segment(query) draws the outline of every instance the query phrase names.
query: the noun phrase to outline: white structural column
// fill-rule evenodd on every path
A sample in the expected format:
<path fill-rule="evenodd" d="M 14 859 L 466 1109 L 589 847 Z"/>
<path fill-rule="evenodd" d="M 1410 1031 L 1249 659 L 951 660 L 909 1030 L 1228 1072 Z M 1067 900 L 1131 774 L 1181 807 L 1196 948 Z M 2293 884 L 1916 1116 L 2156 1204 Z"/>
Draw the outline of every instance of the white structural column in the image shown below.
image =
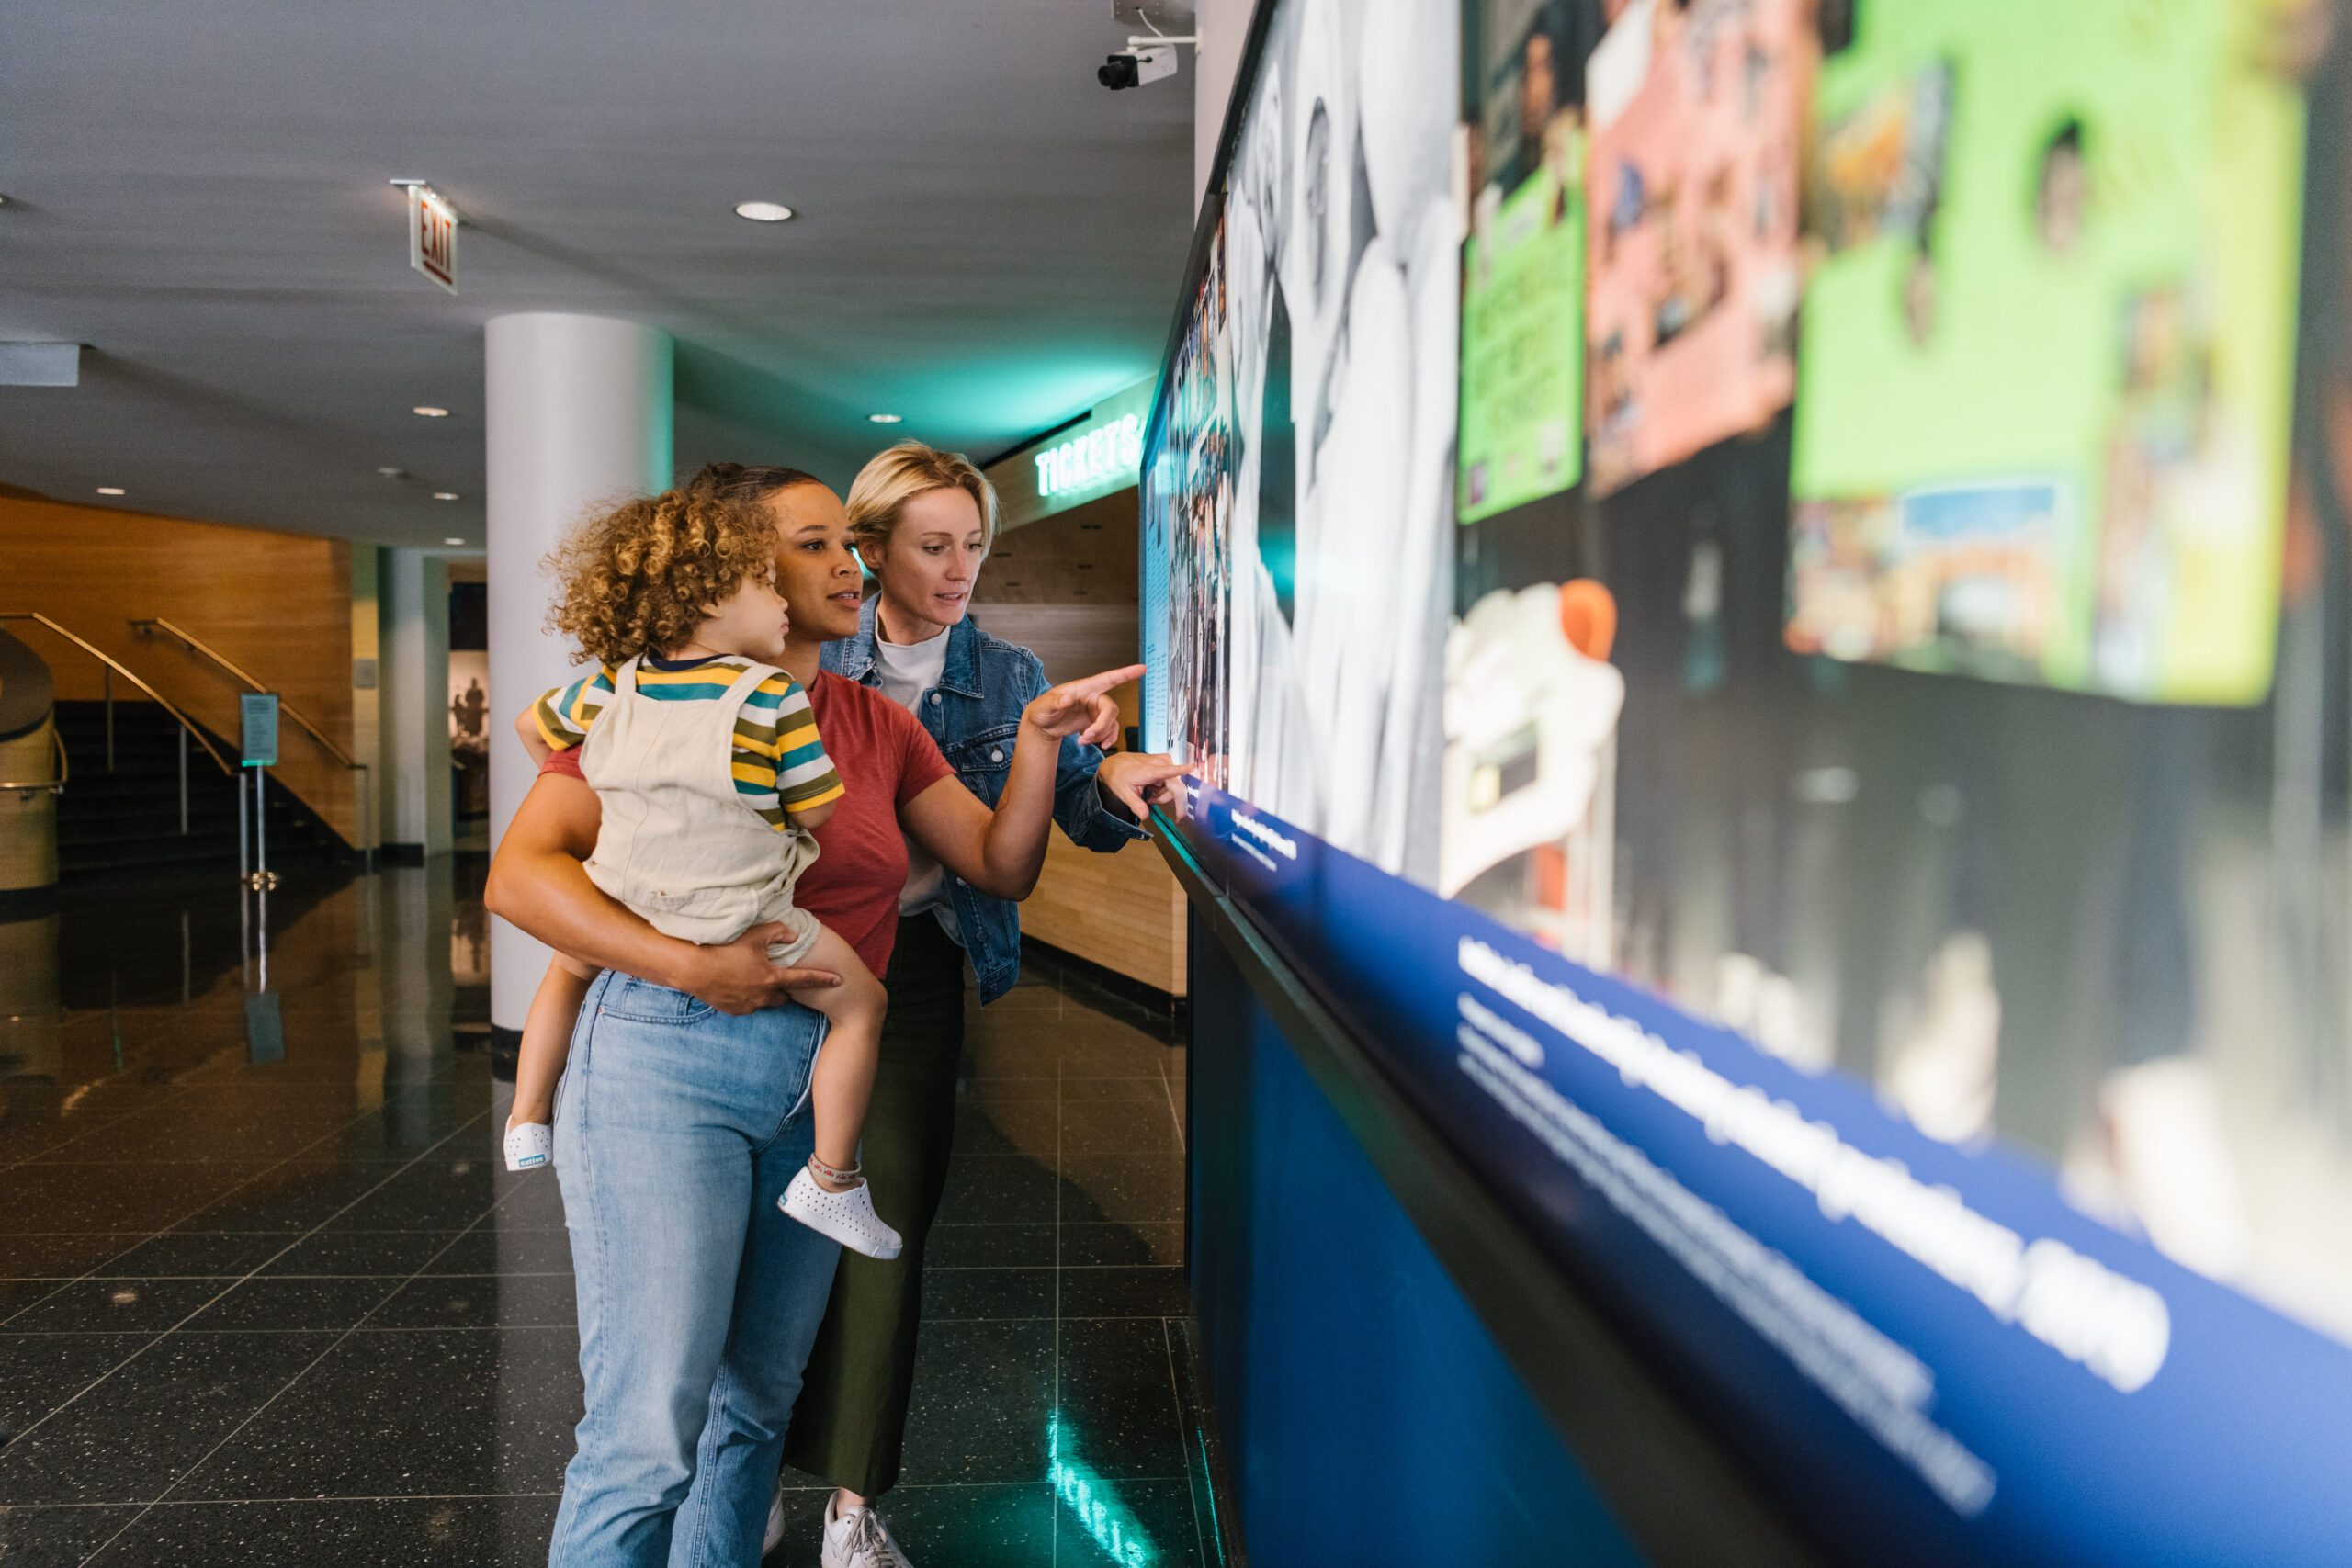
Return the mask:
<path fill-rule="evenodd" d="M 1193 31 L 1199 42 L 1194 59 L 1196 213 L 1205 192 L 1224 119 L 1251 18 L 1254 0 L 1199 0 Z"/>
<path fill-rule="evenodd" d="M 452 788 L 447 680 L 449 630 L 447 564 L 439 558 L 417 549 L 399 548 L 383 551 L 379 580 L 381 615 L 379 667 L 383 843 L 429 856 L 447 852 L 452 840 Z"/>
<path fill-rule="evenodd" d="M 550 588 L 539 567 L 565 533 L 594 505 L 658 492 L 673 479 L 673 343 L 666 333 L 637 323 L 573 314 L 524 313 L 493 318 L 486 326 L 487 558 L 490 682 L 491 825 L 493 849 L 534 779 L 530 761 L 511 735 L 511 721 L 523 705 L 569 676 L 572 664 L 564 645 L 543 629 Z M 499 1029 L 519 1031 L 548 956 L 547 949 L 502 920 L 492 930 L 492 1023 Z"/>

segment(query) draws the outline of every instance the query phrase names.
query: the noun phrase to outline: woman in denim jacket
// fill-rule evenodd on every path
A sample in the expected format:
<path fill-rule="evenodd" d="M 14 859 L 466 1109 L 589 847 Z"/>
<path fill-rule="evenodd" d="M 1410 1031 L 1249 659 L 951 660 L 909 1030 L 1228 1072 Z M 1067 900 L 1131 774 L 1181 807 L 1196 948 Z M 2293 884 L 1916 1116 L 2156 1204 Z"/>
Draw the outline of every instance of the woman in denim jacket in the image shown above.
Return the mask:
<path fill-rule="evenodd" d="M 1018 904 L 971 888 L 910 842 L 910 879 L 900 899 L 900 926 L 885 983 L 891 1000 L 861 1151 L 876 1208 L 905 1239 L 901 1257 L 887 1264 L 844 1255 L 786 1440 L 787 1461 L 840 1487 L 826 1512 L 825 1568 L 894 1568 L 906 1562 L 872 1501 L 897 1481 L 913 1373 L 924 1244 L 947 1179 L 963 1037 L 965 960 L 969 959 L 983 1005 L 1012 987 L 1021 964 Z M 991 807 L 1002 791 L 1023 705 L 1049 685 L 1036 654 L 981 631 L 965 612 L 997 528 L 996 495 L 986 479 L 964 457 L 906 441 L 876 457 L 855 479 L 847 500 L 853 536 L 880 590 L 863 604 L 858 636 L 826 645 L 823 668 L 878 689 L 918 716 L 964 784 Z M 1136 824 L 1182 769 L 1163 757 L 1110 754 L 1072 737 L 1061 743 L 1055 818 L 1074 843 L 1107 853 L 1145 836 Z M 782 1527 L 781 1509 L 771 1515 L 770 1546 Z"/>

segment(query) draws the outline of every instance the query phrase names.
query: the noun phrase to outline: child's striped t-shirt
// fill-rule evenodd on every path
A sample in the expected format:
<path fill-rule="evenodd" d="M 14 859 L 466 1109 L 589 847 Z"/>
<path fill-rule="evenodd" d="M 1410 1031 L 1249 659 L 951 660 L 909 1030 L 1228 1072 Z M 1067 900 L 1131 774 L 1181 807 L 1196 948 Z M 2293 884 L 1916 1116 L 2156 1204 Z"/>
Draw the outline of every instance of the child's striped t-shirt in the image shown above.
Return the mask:
<path fill-rule="evenodd" d="M 736 790 L 745 803 L 779 831 L 788 827 L 791 813 L 808 810 L 841 798 L 845 790 L 823 747 L 806 690 L 780 670 L 749 693 L 735 721 L 730 756 Z M 674 660 L 648 657 L 640 660 L 636 680 L 641 695 L 658 701 L 714 701 L 722 697 L 752 660 L 731 655 Z M 605 665 L 596 673 L 545 694 L 533 711 L 537 728 L 550 746 L 561 750 L 581 744 L 616 692 L 616 666 Z"/>

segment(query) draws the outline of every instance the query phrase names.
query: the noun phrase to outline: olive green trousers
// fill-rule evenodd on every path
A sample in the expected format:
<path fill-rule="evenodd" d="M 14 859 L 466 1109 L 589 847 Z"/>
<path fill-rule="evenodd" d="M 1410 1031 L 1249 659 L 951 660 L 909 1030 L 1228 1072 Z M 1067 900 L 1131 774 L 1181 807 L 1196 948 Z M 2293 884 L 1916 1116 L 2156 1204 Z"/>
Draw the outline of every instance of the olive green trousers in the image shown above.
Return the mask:
<path fill-rule="evenodd" d="M 844 1249 L 788 1431 L 784 1456 L 789 1465 L 864 1496 L 879 1495 L 898 1481 L 912 1384 L 922 1307 L 922 1274 L 926 1241 L 947 1180 L 955 1124 L 957 1077 L 964 1041 L 965 954 L 927 913 L 901 919 L 885 982 L 889 998 L 875 1089 L 861 1139 L 861 1157 L 876 1211 L 904 1239 L 901 1255 L 886 1263 Z"/>

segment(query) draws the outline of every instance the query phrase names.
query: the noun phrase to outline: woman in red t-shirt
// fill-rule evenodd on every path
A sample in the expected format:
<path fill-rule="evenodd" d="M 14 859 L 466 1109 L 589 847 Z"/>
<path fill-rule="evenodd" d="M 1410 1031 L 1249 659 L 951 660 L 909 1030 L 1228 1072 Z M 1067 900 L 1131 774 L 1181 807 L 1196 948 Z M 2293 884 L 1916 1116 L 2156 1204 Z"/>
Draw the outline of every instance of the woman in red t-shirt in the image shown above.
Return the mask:
<path fill-rule="evenodd" d="M 558 1527 L 566 1540 L 593 1543 L 613 1562 L 668 1562 L 674 1526 L 690 1531 L 684 1561 L 718 1566 L 756 1559 L 786 1428 L 831 1280 L 831 1244 L 775 1209 L 775 1200 L 808 1151 L 802 1103 L 811 1015 L 789 992 L 836 977 L 770 964 L 766 944 L 786 935 L 780 924 L 757 927 L 731 944 L 706 948 L 664 936 L 594 886 L 582 863 L 595 846 L 601 814 L 597 796 L 577 774 L 576 750 L 554 753 L 503 835 L 484 894 L 489 908 L 561 952 L 650 984 L 628 1006 L 709 1007 L 734 1015 L 777 1009 L 774 1071 L 688 1062 L 616 1061 L 605 1070 L 628 1084 L 598 1094 L 593 1035 L 602 1006 L 584 1018 L 559 1102 L 559 1117 L 574 1117 L 579 1156 L 558 1166 L 574 1245 L 587 1404 Z M 764 496 L 779 525 L 778 584 L 792 620 L 783 666 L 808 689 L 820 735 L 848 793 L 817 836 L 822 852 L 797 886 L 795 902 L 849 941 L 873 973 L 887 974 L 911 839 L 967 883 L 991 896 L 1019 900 L 1035 886 L 1050 827 L 1061 735 L 1116 733 L 1118 712 L 1105 694 L 1142 673 L 1138 665 L 1051 688 L 1023 710 L 1007 784 L 993 813 L 956 779 L 922 724 L 879 692 L 820 670 L 821 644 L 858 631 L 862 576 L 841 500 L 804 475 Z M 716 1202 L 729 1213 L 677 1212 Z"/>

